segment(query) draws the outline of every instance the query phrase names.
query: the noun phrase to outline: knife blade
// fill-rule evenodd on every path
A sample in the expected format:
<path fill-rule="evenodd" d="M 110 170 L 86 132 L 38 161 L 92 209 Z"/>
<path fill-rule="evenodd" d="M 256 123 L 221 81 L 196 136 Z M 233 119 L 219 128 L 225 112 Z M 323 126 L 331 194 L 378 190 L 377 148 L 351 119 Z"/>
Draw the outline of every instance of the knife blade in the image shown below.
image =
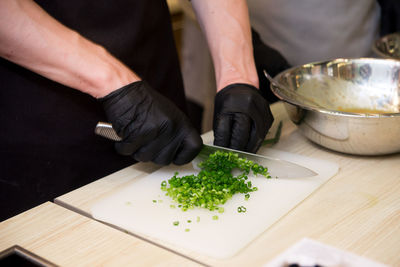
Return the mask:
<path fill-rule="evenodd" d="M 267 167 L 272 178 L 303 178 L 310 177 L 318 175 L 318 174 L 308 168 L 286 160 L 275 158 L 270 157 L 263 155 L 250 153 L 222 147 L 206 144 L 204 144 L 202 149 L 195 159 L 192 162 L 194 168 L 198 170 L 198 163 L 205 160 L 211 154 L 217 151 L 230 152 L 237 153 L 241 157 L 245 158 L 265 167 Z M 115 141 L 121 141 L 122 139 L 116 132 L 113 128 L 111 123 L 104 122 L 98 122 L 95 128 L 95 134 L 106 138 Z"/>

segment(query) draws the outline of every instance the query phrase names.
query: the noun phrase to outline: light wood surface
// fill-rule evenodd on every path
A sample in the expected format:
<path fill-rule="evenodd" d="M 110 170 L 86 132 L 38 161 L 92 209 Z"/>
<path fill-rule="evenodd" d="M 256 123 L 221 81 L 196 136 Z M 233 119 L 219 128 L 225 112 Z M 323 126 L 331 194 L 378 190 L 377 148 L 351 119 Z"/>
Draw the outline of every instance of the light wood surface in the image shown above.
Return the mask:
<path fill-rule="evenodd" d="M 127 234 L 49 202 L 0 223 L 0 252 L 14 245 L 18 245 L 39 256 L 59 266 L 175 266 L 201 266 L 191 260 Z"/>
<path fill-rule="evenodd" d="M 265 264 L 299 240 L 304 237 L 308 237 L 344 250 L 393 266 L 400 266 L 400 154 L 376 157 L 365 157 L 346 155 L 327 150 L 312 143 L 303 137 L 294 124 L 290 122 L 284 109 L 282 103 L 272 104 L 272 111 L 276 119 L 270 133 L 274 133 L 279 121 L 283 121 L 283 127 L 280 141 L 272 148 L 330 161 L 340 164 L 340 172 L 280 220 L 232 258 L 219 260 L 189 252 L 185 255 L 208 265 L 219 266 L 259 266 Z M 111 175 L 56 199 L 56 203 L 90 216 L 90 206 L 103 197 L 113 193 L 132 181 L 157 169 L 156 165 L 140 163 L 130 167 L 134 169 L 137 175 L 127 175 L 127 169 Z M 212 139 L 212 133 L 208 133 L 202 136 L 206 142 Z M 264 147 L 258 152 L 262 154 L 269 147 Z M 272 202 L 265 205 L 273 205 Z"/>

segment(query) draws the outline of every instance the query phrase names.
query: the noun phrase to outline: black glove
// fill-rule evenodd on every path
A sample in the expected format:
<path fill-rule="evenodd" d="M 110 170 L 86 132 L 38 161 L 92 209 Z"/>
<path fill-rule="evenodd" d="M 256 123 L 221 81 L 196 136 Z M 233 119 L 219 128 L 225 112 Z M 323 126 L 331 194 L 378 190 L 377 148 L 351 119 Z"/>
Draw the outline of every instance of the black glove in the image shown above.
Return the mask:
<path fill-rule="evenodd" d="M 253 28 L 252 30 L 252 35 L 254 55 L 255 62 L 260 85 L 260 90 L 262 95 L 271 103 L 276 102 L 278 99 L 272 92 L 270 88 L 270 84 L 268 80 L 265 76 L 263 72 L 265 70 L 273 77 L 286 69 L 290 68 L 290 66 L 284 57 L 276 50 L 264 44 L 259 35 Z"/>
<path fill-rule="evenodd" d="M 197 155 L 201 148 L 202 144 L 202 139 L 189 122 L 188 118 L 169 100 L 154 90 L 145 82 L 140 81 L 132 83 L 121 88 L 100 99 L 108 119 L 112 124 L 118 135 L 122 137 L 122 141 L 116 143 L 116 150 L 123 155 L 131 155 L 136 161 L 153 161 L 154 163 L 166 165 L 172 163 L 179 165 L 188 163 Z"/>
<path fill-rule="evenodd" d="M 215 105 L 213 125 L 214 135 L 214 144 L 220 146 L 229 147 L 233 149 L 247 151 L 255 153 L 259 148 L 273 122 L 273 116 L 270 110 L 268 103 L 260 93 L 258 89 L 253 86 L 246 84 L 232 84 L 219 91 L 215 98 Z"/>

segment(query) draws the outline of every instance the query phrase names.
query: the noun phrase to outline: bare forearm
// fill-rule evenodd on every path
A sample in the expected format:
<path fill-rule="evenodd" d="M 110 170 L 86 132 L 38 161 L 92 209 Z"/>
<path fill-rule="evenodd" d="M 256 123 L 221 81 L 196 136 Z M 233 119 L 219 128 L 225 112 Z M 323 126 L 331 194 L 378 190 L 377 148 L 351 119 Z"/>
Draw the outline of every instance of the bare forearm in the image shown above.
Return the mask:
<path fill-rule="evenodd" d="M 31 0 L 1 0 L 0 5 L 0 56 L 15 63 L 25 67 L 43 76 L 96 97 L 101 97 L 129 83 L 140 79 L 137 75 L 110 54 L 102 47 L 86 39 L 74 31 L 66 27 L 54 19 Z"/>
<path fill-rule="evenodd" d="M 255 85 L 258 89 L 258 78 L 254 62 L 251 38 L 251 31 L 249 22 L 247 5 L 245 0 L 191 0 L 201 26 L 206 35 L 213 61 L 216 74 L 217 86 L 218 91 L 230 84 L 235 83 L 245 83 Z"/>

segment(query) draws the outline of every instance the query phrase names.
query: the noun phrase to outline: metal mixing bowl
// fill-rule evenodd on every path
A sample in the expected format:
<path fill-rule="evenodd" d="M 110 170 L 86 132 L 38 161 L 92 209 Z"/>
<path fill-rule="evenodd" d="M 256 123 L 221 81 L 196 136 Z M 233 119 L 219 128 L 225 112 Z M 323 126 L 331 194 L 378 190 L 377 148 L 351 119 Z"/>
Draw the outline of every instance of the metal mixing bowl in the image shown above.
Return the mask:
<path fill-rule="evenodd" d="M 393 33 L 382 37 L 374 42 L 373 47 L 372 47 L 374 52 L 378 55 L 383 58 L 400 59 L 400 33 Z"/>
<path fill-rule="evenodd" d="M 313 142 L 330 149 L 341 152 L 360 155 L 379 155 L 400 152 L 400 61 L 387 59 L 359 58 L 361 59 L 338 59 L 330 61 L 312 63 L 292 68 L 280 73 L 275 78 L 278 84 L 271 84 L 271 88 L 275 95 L 285 102 L 285 106 L 290 118 L 299 128 L 303 134 Z"/>

